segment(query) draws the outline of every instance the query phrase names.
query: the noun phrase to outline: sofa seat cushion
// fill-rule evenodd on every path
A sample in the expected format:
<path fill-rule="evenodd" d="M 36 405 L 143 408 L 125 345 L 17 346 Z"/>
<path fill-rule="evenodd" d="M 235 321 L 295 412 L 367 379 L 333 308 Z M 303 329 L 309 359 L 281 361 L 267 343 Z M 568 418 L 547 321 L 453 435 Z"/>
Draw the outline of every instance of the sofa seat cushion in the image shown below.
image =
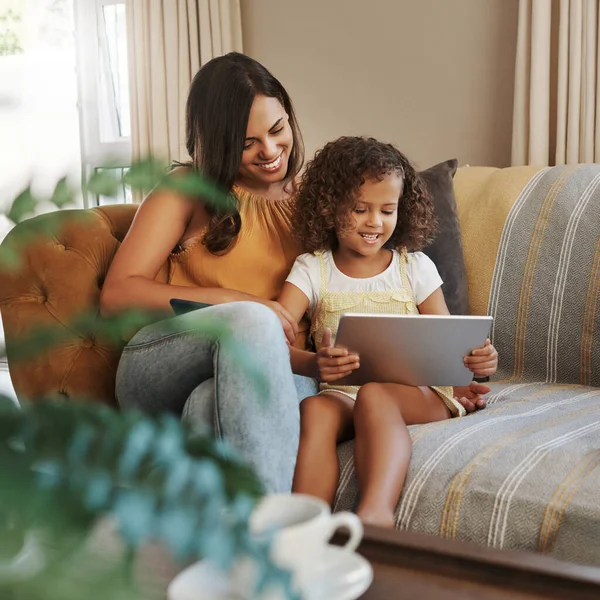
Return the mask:
<path fill-rule="evenodd" d="M 506 549 L 522 549 L 548 554 L 563 560 L 600 565 L 600 504 L 600 388 L 573 385 L 498 382 L 493 384 L 486 409 L 460 419 L 410 427 L 414 448 L 406 483 L 396 511 L 398 528 Z M 340 483 L 335 510 L 356 510 L 358 498 L 353 459 L 353 442 L 339 445 L 341 468 Z"/>

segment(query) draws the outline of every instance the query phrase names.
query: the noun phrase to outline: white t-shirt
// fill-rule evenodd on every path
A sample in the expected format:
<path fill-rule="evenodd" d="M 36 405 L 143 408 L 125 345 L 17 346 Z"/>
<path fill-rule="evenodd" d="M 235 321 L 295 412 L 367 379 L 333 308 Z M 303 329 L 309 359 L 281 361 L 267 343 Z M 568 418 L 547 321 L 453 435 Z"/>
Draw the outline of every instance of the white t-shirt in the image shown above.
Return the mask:
<path fill-rule="evenodd" d="M 359 292 L 384 291 L 392 289 L 399 289 L 403 287 L 400 266 L 400 254 L 394 250 L 392 260 L 388 268 L 380 274 L 370 278 L 351 278 L 340 271 L 335 264 L 331 251 L 327 251 L 323 253 L 326 269 L 326 287 L 328 292 Z M 407 275 L 417 306 L 430 296 L 443 283 L 435 265 L 428 256 L 421 252 L 408 253 Z M 308 312 L 311 317 L 318 301 L 321 288 L 321 270 L 319 257 L 313 254 L 302 254 L 296 260 L 286 281 L 291 283 L 297 287 L 306 295 L 310 302 Z"/>

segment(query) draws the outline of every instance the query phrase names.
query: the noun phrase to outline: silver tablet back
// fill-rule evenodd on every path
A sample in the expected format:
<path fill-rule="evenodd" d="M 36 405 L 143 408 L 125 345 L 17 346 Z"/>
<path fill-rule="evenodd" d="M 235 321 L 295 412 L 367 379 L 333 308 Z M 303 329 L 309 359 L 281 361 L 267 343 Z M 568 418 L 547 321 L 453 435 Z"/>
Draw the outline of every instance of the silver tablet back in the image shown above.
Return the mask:
<path fill-rule="evenodd" d="M 457 386 L 468 385 L 472 380 L 474 374 L 464 366 L 463 358 L 475 348 L 484 344 L 492 323 L 492 317 L 483 316 L 409 315 L 373 315 L 348 313 L 341 318 L 335 346 L 344 347 L 360 355 L 360 368 L 344 379 L 337 381 L 333 385 L 362 385 L 369 382 L 398 383 L 416 386 Z"/>

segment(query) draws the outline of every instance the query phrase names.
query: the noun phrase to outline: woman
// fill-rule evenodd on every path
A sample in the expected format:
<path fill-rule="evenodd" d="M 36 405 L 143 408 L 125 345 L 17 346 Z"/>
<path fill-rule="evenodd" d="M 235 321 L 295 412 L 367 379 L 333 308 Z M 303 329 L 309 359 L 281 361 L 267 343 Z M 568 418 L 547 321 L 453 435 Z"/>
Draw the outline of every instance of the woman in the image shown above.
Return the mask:
<path fill-rule="evenodd" d="M 132 307 L 169 310 L 169 299 L 177 297 L 214 306 L 147 326 L 137 333 L 125 348 L 117 372 L 117 395 L 120 405 L 155 412 L 168 410 L 183 413 L 186 420 L 212 422 L 216 432 L 237 448 L 255 468 L 270 492 L 290 491 L 299 439 L 299 400 L 316 392 L 314 381 L 292 376 L 287 343 L 303 347 L 305 331 L 299 331 L 294 318 L 275 300 L 297 255 L 301 252 L 291 233 L 293 183 L 303 163 L 303 145 L 289 95 L 267 69 L 246 55 L 231 53 L 208 62 L 193 79 L 187 103 L 187 150 L 192 159 L 191 168 L 199 170 L 235 198 L 235 207 L 227 211 L 165 189 L 154 191 L 142 202 L 130 229 L 110 267 L 101 295 L 101 309 L 106 314 Z M 267 384 L 266 391 L 257 386 L 251 372 L 239 365 L 239 349 L 249 356 Z M 222 325 L 231 332 L 225 339 L 213 331 Z M 480 397 L 471 393 L 472 402 L 484 405 Z"/>
<path fill-rule="evenodd" d="M 120 405 L 155 412 L 168 410 L 183 414 L 189 419 L 213 422 L 217 433 L 237 447 L 259 473 L 269 491 L 290 491 L 299 435 L 298 395 L 305 398 L 315 389 L 312 380 L 298 381 L 303 390 L 296 390 L 286 342 L 295 343 L 298 333 L 295 321 L 275 300 L 300 249 L 290 234 L 291 194 L 303 160 L 303 146 L 290 98 L 281 84 L 259 63 L 243 55 L 234 53 L 212 60 L 199 71 L 192 82 L 187 105 L 187 147 L 193 166 L 235 197 L 236 209 L 226 214 L 210 205 L 163 188 L 150 194 L 139 207 L 133 223 L 111 265 L 101 294 L 102 313 L 112 313 L 129 307 L 169 310 L 169 300 L 174 297 L 209 304 L 214 306 L 145 327 L 134 336 L 124 350 L 117 374 L 117 395 Z M 239 363 L 240 348 L 254 363 L 268 383 L 265 398 L 249 371 Z M 231 333 L 225 341 L 214 334 L 192 335 L 189 330 L 202 331 L 223 324 Z M 164 263 L 169 275 L 162 276 Z M 173 333 L 173 326 L 185 330 Z"/>

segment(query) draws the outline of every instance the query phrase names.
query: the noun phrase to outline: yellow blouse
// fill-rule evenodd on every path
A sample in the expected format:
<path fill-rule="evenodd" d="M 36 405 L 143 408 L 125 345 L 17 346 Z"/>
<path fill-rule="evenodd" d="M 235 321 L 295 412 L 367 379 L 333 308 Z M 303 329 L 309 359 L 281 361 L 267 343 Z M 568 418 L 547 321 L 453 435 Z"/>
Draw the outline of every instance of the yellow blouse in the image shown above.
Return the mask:
<path fill-rule="evenodd" d="M 218 287 L 252 294 L 262 298 L 276 300 L 296 258 L 301 252 L 301 247 L 292 234 L 292 212 L 294 204 L 293 198 L 276 201 L 266 199 L 237 187 L 234 190 L 239 200 L 239 210 L 241 218 L 241 229 L 230 249 L 217 255 L 210 253 L 202 242 L 204 231 L 187 242 L 183 250 L 171 254 L 168 261 L 168 283 L 183 286 Z M 300 329 L 303 333 L 295 344 L 302 349 L 305 345 L 307 324 L 301 324 Z"/>

